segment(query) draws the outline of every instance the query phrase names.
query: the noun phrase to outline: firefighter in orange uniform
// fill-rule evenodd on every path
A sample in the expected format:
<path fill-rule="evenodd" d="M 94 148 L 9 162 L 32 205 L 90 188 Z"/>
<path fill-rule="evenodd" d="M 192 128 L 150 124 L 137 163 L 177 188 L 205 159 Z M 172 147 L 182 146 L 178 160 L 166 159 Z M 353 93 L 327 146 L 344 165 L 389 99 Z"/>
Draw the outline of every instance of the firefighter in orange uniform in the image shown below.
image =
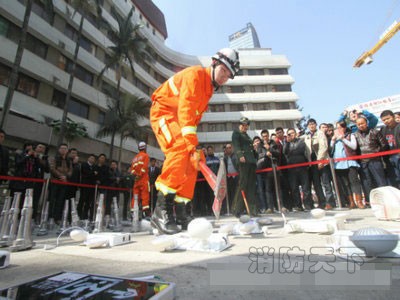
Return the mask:
<path fill-rule="evenodd" d="M 203 114 L 208 108 L 208 103 L 213 93 L 213 89 L 217 90 L 221 86 L 226 83 L 229 78 L 233 79 L 239 70 L 239 54 L 234 50 L 224 47 L 212 57 L 212 63 L 210 67 L 195 66 L 189 67 L 171 77 L 156 90 L 152 96 L 152 105 L 150 113 L 151 125 L 160 146 L 166 157 L 163 165 L 162 172 L 155 183 L 158 193 L 157 204 L 151 219 L 152 226 L 165 234 L 174 234 L 180 231 L 178 224 L 182 225 L 183 230 L 187 227 L 186 204 L 190 202 L 193 196 L 195 183 L 197 175 L 197 167 L 201 155 L 196 150 L 198 141 L 196 130 Z M 176 221 L 173 215 L 175 205 Z"/>
<path fill-rule="evenodd" d="M 146 152 L 146 142 L 140 142 L 138 146 L 139 152 L 133 159 L 131 165 L 131 174 L 135 176 L 135 180 L 133 190 L 133 197 L 131 201 L 131 209 L 133 211 L 135 202 L 140 200 L 142 204 L 142 211 L 144 216 L 150 216 L 149 195 L 149 178 L 148 174 L 149 162 L 149 156 Z"/>

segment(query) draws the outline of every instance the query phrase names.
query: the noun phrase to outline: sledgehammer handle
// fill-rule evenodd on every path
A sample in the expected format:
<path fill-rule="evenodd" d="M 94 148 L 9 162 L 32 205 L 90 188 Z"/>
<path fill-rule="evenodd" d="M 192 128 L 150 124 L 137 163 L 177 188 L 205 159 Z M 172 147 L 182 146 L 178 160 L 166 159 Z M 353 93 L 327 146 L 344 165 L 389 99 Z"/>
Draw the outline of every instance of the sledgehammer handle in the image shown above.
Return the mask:
<path fill-rule="evenodd" d="M 241 190 L 241 191 L 243 198 L 245 204 L 246 210 L 249 216 L 250 216 L 250 211 L 249 209 L 247 200 L 245 194 L 244 190 Z"/>

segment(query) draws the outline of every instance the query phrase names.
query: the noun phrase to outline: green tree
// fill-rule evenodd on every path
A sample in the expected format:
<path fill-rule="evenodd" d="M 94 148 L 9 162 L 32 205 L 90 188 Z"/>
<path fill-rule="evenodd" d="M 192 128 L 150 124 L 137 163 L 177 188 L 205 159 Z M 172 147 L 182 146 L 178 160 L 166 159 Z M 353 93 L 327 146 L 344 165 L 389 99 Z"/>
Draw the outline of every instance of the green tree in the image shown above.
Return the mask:
<path fill-rule="evenodd" d="M 82 123 L 75 122 L 69 118 L 67 118 L 66 125 L 64 131 L 64 137 L 68 144 L 70 144 L 75 138 L 80 137 L 88 137 L 87 130 L 86 126 Z M 55 120 L 50 123 L 50 126 L 54 129 L 57 134 L 60 134 L 61 129 L 62 125 L 62 120 Z"/>
<path fill-rule="evenodd" d="M 25 0 L 25 11 L 22 26 L 20 39 L 18 44 L 16 53 L 11 73 L 8 87 L 6 96 L 1 114 L 0 128 L 6 127 L 8 115 L 10 110 L 13 98 L 14 93 L 17 86 L 18 80 L 18 75 L 23 54 L 24 50 L 26 47 L 26 41 L 28 29 L 29 20 L 31 15 L 33 0 Z M 42 0 L 45 10 L 47 14 L 49 23 L 52 24 L 54 20 L 54 9 L 52 0 Z"/>
<path fill-rule="evenodd" d="M 148 125 L 143 125 L 145 118 L 148 114 L 150 106 L 150 102 L 143 98 L 132 95 L 124 95 L 119 101 L 111 98 L 109 98 L 108 110 L 106 112 L 104 125 L 100 129 L 97 134 L 97 137 L 105 137 L 116 133 L 120 134 L 121 139 L 120 140 L 118 161 L 120 164 L 123 141 L 130 137 L 140 140 L 147 140 L 146 136 L 152 130 Z"/>
<path fill-rule="evenodd" d="M 74 10 L 71 14 L 67 8 L 67 14 L 72 18 L 78 11 L 80 14 L 80 19 L 79 26 L 77 34 L 76 43 L 71 67 L 69 80 L 63 112 L 58 142 L 57 143 L 58 145 L 62 143 L 65 136 L 65 132 L 67 124 L 68 109 L 72 95 L 73 82 L 75 77 L 75 73 L 78 56 L 79 51 L 82 37 L 82 30 L 84 21 L 89 14 L 93 14 L 99 19 L 101 15 L 101 11 L 100 0 L 70 0 L 69 3 Z"/>
<path fill-rule="evenodd" d="M 139 35 L 139 29 L 143 26 L 139 24 L 132 24 L 131 19 L 133 14 L 133 10 L 132 8 L 125 18 L 114 12 L 113 16 L 116 20 L 118 24 L 118 30 L 116 30 L 107 23 L 105 25 L 106 29 L 114 33 L 114 46 L 109 47 L 111 54 L 107 60 L 105 65 L 98 76 L 98 80 L 101 80 L 105 71 L 112 67 L 115 71 L 115 78 L 117 82 L 117 89 L 115 97 L 115 109 L 118 111 L 121 99 L 127 96 L 122 96 L 121 89 L 121 80 L 123 71 L 127 61 L 133 77 L 135 73 L 133 62 L 141 60 L 154 61 L 148 49 L 147 39 Z M 111 140 L 109 158 L 112 159 L 114 146 L 115 134 L 117 133 L 118 129 L 114 127 L 110 127 L 111 131 L 109 131 L 107 135 L 111 135 Z M 134 110 L 138 111 L 135 107 Z"/>

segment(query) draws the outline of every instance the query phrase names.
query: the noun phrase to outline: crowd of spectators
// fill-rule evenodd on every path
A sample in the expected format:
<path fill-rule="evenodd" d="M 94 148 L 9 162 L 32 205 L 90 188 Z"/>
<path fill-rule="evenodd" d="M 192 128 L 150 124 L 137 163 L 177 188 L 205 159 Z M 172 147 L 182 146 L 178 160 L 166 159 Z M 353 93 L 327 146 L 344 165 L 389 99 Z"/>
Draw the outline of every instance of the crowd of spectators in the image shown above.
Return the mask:
<path fill-rule="evenodd" d="M 265 129 L 261 130 L 260 136 L 255 136 L 252 140 L 254 151 L 256 176 L 254 181 L 257 187 L 248 189 L 247 202 L 255 196 L 257 212 L 251 212 L 252 216 L 256 214 L 272 213 L 277 210 L 288 211 L 300 211 L 309 210 L 317 207 L 328 211 L 338 206 L 363 209 L 370 206 L 369 193 L 374 188 L 390 185 L 399 189 L 400 181 L 400 157 L 398 152 L 388 155 L 379 155 L 379 152 L 400 149 L 400 114 L 387 110 L 383 111 L 380 116 L 383 126 L 376 128 L 379 118 L 367 111 L 343 111 L 336 124 L 324 123 L 318 124 L 314 118 L 307 119 L 305 131 L 289 127 L 286 132 L 279 126 L 273 133 Z M 231 142 L 224 145 L 223 154 L 227 175 L 228 206 L 232 209 L 232 201 L 244 187 L 239 183 L 240 177 L 251 178 L 250 169 L 240 171 L 241 165 L 242 149 L 235 149 Z M 209 204 L 215 198 L 212 194 L 204 201 L 204 181 L 198 181 L 194 201 L 194 215 L 208 215 L 213 213 Z M 233 213 L 237 216 L 245 212 L 242 206 L 237 212 L 233 207 Z M 207 163 L 215 160 L 215 156 L 209 159 L 208 151 L 205 151 Z M 273 173 L 274 165 L 278 170 L 275 177 Z M 223 213 L 228 209 L 225 201 L 223 208 Z M 243 131 L 241 122 L 237 132 Z M 283 166 L 288 166 L 279 170 Z"/>
<path fill-rule="evenodd" d="M 251 138 L 246 134 L 251 122 L 246 118 L 242 118 L 238 129 L 233 131 L 232 142 L 224 144 L 222 157 L 216 157 L 213 146 L 203 147 L 207 166 L 217 175 L 222 158 L 227 172 L 227 196 L 221 211 L 222 215 L 229 211 L 237 216 L 246 212 L 243 197 L 247 200 L 251 215 L 266 214 L 281 210 L 282 212 L 311 210 L 316 207 L 329 210 L 337 206 L 362 209 L 370 205 L 369 194 L 372 188 L 390 185 L 399 188 L 400 182 L 400 153 L 376 156 L 378 152 L 400 149 L 400 114 L 396 114 L 389 110 L 384 110 L 380 116 L 383 126 L 377 129 L 378 118 L 367 111 L 346 111 L 341 114 L 336 124 L 319 123 L 313 118 L 307 120 L 305 130 L 276 128 L 273 132 L 266 129 L 261 130 L 260 135 Z M 112 199 L 121 195 L 124 200 L 123 219 L 128 219 L 129 205 L 134 181 L 128 168 L 120 172 L 117 161 L 108 161 L 105 154 L 88 154 L 86 161 L 81 161 L 77 148 L 69 148 L 67 144 L 60 144 L 54 156 L 49 156 L 47 146 L 42 143 L 27 142 L 12 155 L 3 144 L 5 132 L 0 129 L 0 175 L 6 176 L 9 172 L 9 156 L 14 155 L 13 176 L 20 178 L 52 179 L 49 190 L 49 217 L 60 223 L 66 199 L 81 198 L 76 208 L 80 219 L 94 220 L 96 198 L 99 193 L 105 194 L 105 215 L 110 215 Z M 211 216 L 214 193 L 199 171 L 194 198 L 189 207 L 191 216 Z M 28 180 L 8 180 L 11 197 L 18 191 L 24 197 L 25 189 L 33 188 L 33 215 L 36 222 L 40 220 L 40 201 L 44 183 Z M 154 184 L 161 170 L 155 158 L 151 158 L 149 169 L 149 191 L 152 209 L 156 206 L 157 194 Z M 111 189 L 119 187 L 127 188 L 123 191 Z M 80 186 L 62 183 L 85 184 Z"/>

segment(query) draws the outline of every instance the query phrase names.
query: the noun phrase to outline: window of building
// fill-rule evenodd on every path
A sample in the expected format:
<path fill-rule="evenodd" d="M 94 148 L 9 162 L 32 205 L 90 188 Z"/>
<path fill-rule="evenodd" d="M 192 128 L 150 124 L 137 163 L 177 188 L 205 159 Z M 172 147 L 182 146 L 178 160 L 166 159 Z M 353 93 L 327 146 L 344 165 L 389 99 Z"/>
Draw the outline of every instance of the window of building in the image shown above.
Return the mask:
<path fill-rule="evenodd" d="M 16 89 L 21 92 L 29 96 L 36 98 L 38 93 L 39 87 L 39 81 L 28 76 L 24 74 L 19 74 L 18 79 L 17 87 Z"/>
<path fill-rule="evenodd" d="M 6 86 L 8 86 L 9 82 L 9 79 L 11 75 L 11 68 L 2 64 L 0 64 L 0 84 Z"/>
<path fill-rule="evenodd" d="M 66 99 L 66 94 L 60 91 L 55 89 L 53 92 L 53 95 L 51 103 L 52 105 L 57 107 L 61 109 L 63 109 L 65 105 Z"/>
<path fill-rule="evenodd" d="M 105 121 L 105 117 L 106 113 L 102 111 L 99 111 L 97 121 L 98 124 L 103 125 L 104 125 Z"/>
<path fill-rule="evenodd" d="M 264 75 L 264 69 L 248 69 L 248 75 L 252 76 L 255 75 Z"/>
<path fill-rule="evenodd" d="M 256 129 L 261 130 L 265 129 L 269 129 L 274 128 L 274 126 L 273 121 L 256 121 L 255 124 Z"/>
<path fill-rule="evenodd" d="M 89 111 L 89 105 L 86 104 L 72 97 L 70 103 L 68 107 L 68 111 L 71 113 L 86 119 L 88 119 Z"/>
<path fill-rule="evenodd" d="M 0 34 L 6 37 L 16 43 L 18 43 L 20 39 L 21 35 L 21 29 L 17 26 L 1 16 L 0 17 Z"/>
<path fill-rule="evenodd" d="M 226 86 L 226 92 L 229 93 L 243 93 L 245 92 L 245 88 L 242 86 Z"/>
<path fill-rule="evenodd" d="M 76 41 L 77 37 L 77 32 L 70 24 L 66 24 L 65 28 L 64 29 L 64 34 L 71 39 L 71 40 Z"/>
<path fill-rule="evenodd" d="M 51 15 L 50 17 L 46 10 L 44 4 L 39 0 L 34 0 L 32 4 L 32 12 L 33 12 L 40 17 L 50 23 Z M 53 14 L 54 16 L 54 12 L 50 12 Z"/>
<path fill-rule="evenodd" d="M 139 59 L 135 61 L 137 62 L 136 63 L 142 67 L 147 73 L 150 73 L 150 66 L 147 64 L 146 64 L 144 60 L 140 59 Z"/>
<path fill-rule="evenodd" d="M 208 126 L 208 131 L 211 132 L 226 131 L 226 123 L 209 123 Z"/>
<path fill-rule="evenodd" d="M 150 28 L 149 22 L 146 22 L 146 27 L 149 28 Z"/>
<path fill-rule="evenodd" d="M 26 45 L 26 49 L 27 49 L 33 53 L 44 59 L 46 58 L 47 50 L 48 49 L 47 45 L 35 37 L 30 34 L 27 35 Z"/>
<path fill-rule="evenodd" d="M 269 103 L 254 103 L 253 106 L 254 110 L 258 111 L 265 110 L 270 110 L 271 108 L 271 103 L 267 102 Z"/>
<path fill-rule="evenodd" d="M 95 27 L 98 28 L 99 26 L 99 19 L 94 15 L 90 13 L 85 15 L 86 19 Z"/>
<path fill-rule="evenodd" d="M 168 79 L 164 77 L 157 72 L 155 72 L 154 75 L 156 80 L 161 83 L 162 83 L 164 82 Z"/>
<path fill-rule="evenodd" d="M 9 25 L 9 21 L 4 18 L 1 15 L 0 17 L 0 35 L 5 36 L 7 36 Z"/>
<path fill-rule="evenodd" d="M 156 31 L 153 27 L 152 32 L 153 33 L 151 34 L 156 35 Z"/>
<path fill-rule="evenodd" d="M 292 91 L 291 89 L 291 85 L 276 85 L 272 87 L 273 91 L 278 92 L 285 92 Z"/>
<path fill-rule="evenodd" d="M 80 46 L 86 50 L 90 53 L 94 55 L 95 53 L 96 48 L 95 46 L 90 40 L 83 36 L 81 36 L 80 41 Z"/>
<path fill-rule="evenodd" d="M 116 99 L 118 94 L 117 88 L 115 87 L 103 80 L 102 82 L 101 91 L 108 96 L 109 96 Z"/>
<path fill-rule="evenodd" d="M 288 74 L 288 70 L 285 68 L 271 68 L 273 69 L 269 69 L 269 74 L 272 75 L 286 75 Z"/>
<path fill-rule="evenodd" d="M 143 92 L 147 95 L 150 95 L 150 88 L 139 79 L 136 76 L 134 79 L 134 85 Z"/>
<path fill-rule="evenodd" d="M 225 109 L 224 104 L 212 104 L 210 105 L 209 106 L 209 111 L 212 112 L 225 112 Z"/>
<path fill-rule="evenodd" d="M 88 118 L 89 110 L 89 105 L 86 104 L 73 97 L 71 97 L 70 102 L 68 108 L 68 112 L 76 115 L 86 119 Z M 54 90 L 53 95 L 52 101 L 51 104 L 63 110 L 66 102 L 66 95 L 65 93 L 58 90 Z"/>
<path fill-rule="evenodd" d="M 244 111 L 243 104 L 230 104 L 230 111 L 234 112 L 235 111 Z"/>
<path fill-rule="evenodd" d="M 275 120 L 274 123 L 275 128 L 277 127 L 281 127 L 285 128 L 294 127 L 294 121 L 284 120 Z"/>
<path fill-rule="evenodd" d="M 90 85 L 94 84 L 93 83 L 94 75 L 88 71 L 78 64 L 76 64 L 75 71 L 75 77 Z M 69 73 L 71 73 L 72 69 L 72 64 L 73 64 L 71 60 L 67 59 L 67 62 L 65 71 Z"/>
<path fill-rule="evenodd" d="M 275 108 L 278 110 L 290 109 L 290 103 L 288 102 L 276 102 L 275 104 Z"/>

